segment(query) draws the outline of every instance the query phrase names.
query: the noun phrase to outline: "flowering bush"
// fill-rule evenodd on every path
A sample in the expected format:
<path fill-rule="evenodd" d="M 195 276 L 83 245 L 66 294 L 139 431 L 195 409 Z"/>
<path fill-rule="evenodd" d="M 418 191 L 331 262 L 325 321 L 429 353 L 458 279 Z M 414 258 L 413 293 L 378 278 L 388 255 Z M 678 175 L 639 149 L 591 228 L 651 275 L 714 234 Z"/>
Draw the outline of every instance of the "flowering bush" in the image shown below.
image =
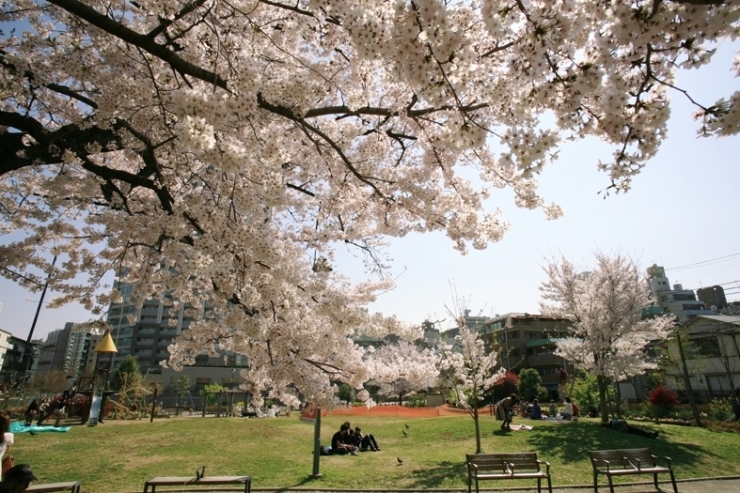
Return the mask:
<path fill-rule="evenodd" d="M 494 400 L 497 400 L 517 392 L 519 381 L 518 375 L 510 371 L 506 371 L 503 377 L 493 385 L 493 390 Z"/>
<path fill-rule="evenodd" d="M 678 395 L 672 390 L 662 385 L 655 388 L 651 393 L 648 399 L 652 412 L 652 417 L 657 418 L 662 418 L 667 417 L 670 413 L 678 404 Z"/>
<path fill-rule="evenodd" d="M 732 401 L 728 398 L 723 399 L 713 399 L 709 404 L 710 410 L 707 418 L 714 420 L 719 421 L 724 421 L 735 415 L 733 414 L 732 407 Z"/>

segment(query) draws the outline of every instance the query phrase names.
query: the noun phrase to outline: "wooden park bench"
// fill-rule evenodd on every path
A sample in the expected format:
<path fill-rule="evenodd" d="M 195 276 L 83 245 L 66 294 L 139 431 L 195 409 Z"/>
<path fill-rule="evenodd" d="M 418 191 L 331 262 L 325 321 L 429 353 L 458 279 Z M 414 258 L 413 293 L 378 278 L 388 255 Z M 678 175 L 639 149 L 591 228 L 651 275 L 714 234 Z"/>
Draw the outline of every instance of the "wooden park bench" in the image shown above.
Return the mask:
<path fill-rule="evenodd" d="M 77 481 L 75 482 L 65 482 L 42 484 L 33 484 L 26 489 L 25 492 L 34 493 L 45 493 L 69 491 L 71 493 L 80 493 L 81 481 Z"/>
<path fill-rule="evenodd" d="M 598 475 L 603 474 L 607 476 L 610 489 L 610 493 L 614 493 L 612 477 L 639 474 L 652 474 L 655 487 L 659 490 L 658 481 L 658 474 L 669 473 L 674 493 L 678 493 L 675 477 L 672 468 L 670 457 L 659 457 L 652 454 L 648 448 L 634 449 L 606 450 L 589 452 L 593 469 L 594 492 L 598 493 Z M 667 466 L 659 466 L 655 460 L 662 459 L 666 462 Z"/>
<path fill-rule="evenodd" d="M 233 485 L 244 485 L 243 493 L 251 493 L 251 476 L 212 476 L 206 477 L 204 473 L 206 467 L 201 467 L 196 472 L 195 477 L 154 477 L 145 482 L 144 493 L 155 493 L 158 487 L 170 487 L 167 491 L 214 491 L 214 486 Z"/>
<path fill-rule="evenodd" d="M 550 474 L 550 464 L 539 460 L 535 451 L 527 453 L 491 454 L 466 454 L 468 473 L 468 493 L 471 493 L 472 484 L 475 480 L 475 491 L 479 493 L 479 481 L 486 480 L 525 479 L 537 479 L 537 492 L 541 493 L 541 479 L 547 479 L 549 493 L 553 493 Z M 544 471 L 542 465 L 546 466 Z"/>

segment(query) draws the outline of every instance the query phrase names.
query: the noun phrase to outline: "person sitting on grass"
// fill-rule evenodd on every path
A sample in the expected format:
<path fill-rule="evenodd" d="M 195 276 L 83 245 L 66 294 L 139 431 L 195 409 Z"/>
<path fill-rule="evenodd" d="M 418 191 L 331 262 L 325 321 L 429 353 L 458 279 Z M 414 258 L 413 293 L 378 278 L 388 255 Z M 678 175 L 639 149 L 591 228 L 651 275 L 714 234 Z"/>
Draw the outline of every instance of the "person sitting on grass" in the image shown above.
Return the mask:
<path fill-rule="evenodd" d="M 557 417 L 558 411 L 558 407 L 554 400 L 551 400 L 550 403 L 548 410 L 549 416 L 550 418 L 554 418 Z"/>
<path fill-rule="evenodd" d="M 350 430 L 350 424 L 345 422 L 341 425 L 340 430 L 335 433 L 332 438 L 332 442 L 331 446 L 332 454 L 339 455 L 343 455 L 348 454 L 353 455 L 357 455 L 358 447 L 351 443 Z"/>
<path fill-rule="evenodd" d="M 564 408 L 562 412 L 561 413 L 562 419 L 570 421 L 573 416 L 574 415 L 573 404 L 570 398 L 571 397 L 566 397 L 564 401 Z"/>
<path fill-rule="evenodd" d="M 9 469 L 2 478 L 0 482 L 0 493 L 24 493 L 30 485 L 31 481 L 35 481 L 37 479 L 34 475 L 29 465 L 25 464 L 18 464 Z"/>
<path fill-rule="evenodd" d="M 360 427 L 356 427 L 352 435 L 354 439 L 354 444 L 358 447 L 360 451 L 378 451 L 380 450 L 375 439 L 374 435 L 371 434 L 363 435 Z"/>
<path fill-rule="evenodd" d="M 543 419 L 542 411 L 538 399 L 534 399 L 531 409 L 531 419 L 535 420 L 539 420 Z"/>
<path fill-rule="evenodd" d="M 630 425 L 624 420 L 612 419 L 612 421 L 605 423 L 601 423 L 602 426 L 613 429 L 620 432 L 625 433 L 634 434 L 650 438 L 658 439 L 658 431 L 652 432 Z"/>

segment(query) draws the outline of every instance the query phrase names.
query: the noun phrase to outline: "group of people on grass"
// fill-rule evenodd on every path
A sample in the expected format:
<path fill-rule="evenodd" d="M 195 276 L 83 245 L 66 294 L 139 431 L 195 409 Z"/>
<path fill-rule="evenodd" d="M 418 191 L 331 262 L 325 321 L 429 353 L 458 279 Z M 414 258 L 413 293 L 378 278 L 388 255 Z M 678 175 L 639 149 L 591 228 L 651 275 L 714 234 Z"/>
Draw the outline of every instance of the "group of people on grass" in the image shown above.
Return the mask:
<path fill-rule="evenodd" d="M 547 412 L 543 412 L 538 399 L 534 399 L 530 405 L 525 401 L 520 401 L 517 395 L 513 393 L 511 395 L 501 400 L 496 403 L 496 416 L 498 420 L 503 421 L 501 428 L 503 430 L 510 430 L 511 419 L 518 413 L 521 417 L 528 417 L 535 420 L 559 418 L 563 420 L 569 421 L 578 416 L 578 408 L 569 397 L 565 398 L 562 411 L 560 410 L 554 400 L 551 400 Z"/>
<path fill-rule="evenodd" d="M 323 448 L 321 453 L 330 454 L 343 455 L 347 454 L 354 455 L 361 451 L 379 451 L 380 449 L 374 436 L 371 434 L 364 435 L 360 427 L 355 427 L 353 431 L 350 422 L 345 422 L 340 426 L 340 430 L 333 435 L 330 449 Z"/>
<path fill-rule="evenodd" d="M 503 422 L 500 429 L 506 431 L 511 431 L 511 422 L 518 408 L 522 416 L 526 416 L 536 420 L 540 420 L 545 418 L 558 416 L 565 420 L 571 420 L 578 415 L 578 408 L 569 397 L 565 398 L 563 410 L 559 411 L 558 407 L 554 400 L 550 400 L 550 405 L 548 409 L 548 415 L 543 413 L 539 403 L 538 399 L 534 399 L 530 407 L 526 402 L 521 402 L 516 394 L 512 393 L 511 395 L 501 400 L 496 403 L 496 418 Z M 658 438 L 658 432 L 652 432 L 630 425 L 624 420 L 615 419 L 601 424 L 603 427 L 610 428 L 620 432 L 634 434 L 651 438 Z M 589 414 L 595 416 L 590 410 Z M 521 411 L 525 409 L 528 411 Z"/>

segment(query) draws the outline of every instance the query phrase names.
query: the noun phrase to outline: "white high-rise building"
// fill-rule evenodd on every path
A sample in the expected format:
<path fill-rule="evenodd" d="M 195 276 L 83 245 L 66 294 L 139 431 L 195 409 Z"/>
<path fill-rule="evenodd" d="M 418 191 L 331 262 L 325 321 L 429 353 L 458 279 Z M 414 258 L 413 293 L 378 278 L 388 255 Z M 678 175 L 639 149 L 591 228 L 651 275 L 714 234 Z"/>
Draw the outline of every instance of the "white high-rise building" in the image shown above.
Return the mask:
<path fill-rule="evenodd" d="M 697 299 L 695 292 L 689 289 L 683 289 L 682 284 L 674 284 L 672 289 L 663 267 L 654 265 L 647 269 L 649 287 L 652 300 L 663 309 L 663 313 L 669 313 L 675 316 L 678 322 L 682 324 L 699 315 L 711 315 L 714 313 L 706 307 L 703 301 Z"/>

